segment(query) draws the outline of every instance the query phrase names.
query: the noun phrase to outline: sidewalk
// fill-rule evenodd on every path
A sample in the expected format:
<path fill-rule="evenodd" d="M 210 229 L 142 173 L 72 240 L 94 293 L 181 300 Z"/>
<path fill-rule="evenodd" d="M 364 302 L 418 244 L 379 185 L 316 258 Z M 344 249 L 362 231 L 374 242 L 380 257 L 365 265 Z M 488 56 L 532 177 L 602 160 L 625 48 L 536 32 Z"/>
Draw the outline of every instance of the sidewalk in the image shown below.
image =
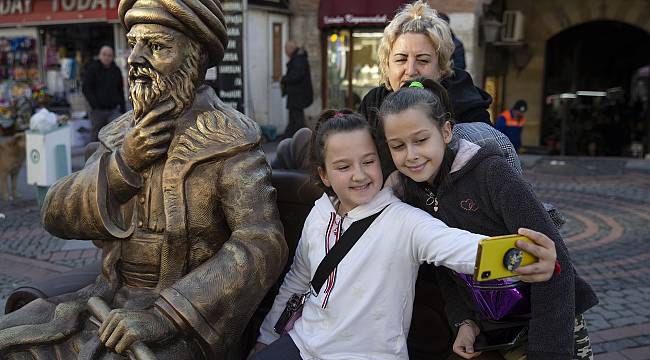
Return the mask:
<path fill-rule="evenodd" d="M 642 360 L 650 357 L 650 161 L 632 159 L 553 157 L 526 155 L 521 157 L 525 176 L 531 183 L 542 200 L 554 204 L 568 219 L 561 230 L 577 269 L 581 276 L 590 283 L 599 296 L 600 304 L 585 314 L 597 359 Z M 40 227 L 39 210 L 36 205 L 34 189 L 28 185 L 20 185 L 22 198 L 11 204 L 0 201 L 0 239 L 0 306 L 4 306 L 4 299 L 14 287 L 99 260 L 102 254 L 87 241 L 65 241 L 51 236 Z M 77 148 L 72 164 L 77 168 L 83 165 L 83 158 Z M 275 143 L 264 144 L 268 155 L 275 151 Z M 25 181 L 23 170 L 21 183 Z"/>

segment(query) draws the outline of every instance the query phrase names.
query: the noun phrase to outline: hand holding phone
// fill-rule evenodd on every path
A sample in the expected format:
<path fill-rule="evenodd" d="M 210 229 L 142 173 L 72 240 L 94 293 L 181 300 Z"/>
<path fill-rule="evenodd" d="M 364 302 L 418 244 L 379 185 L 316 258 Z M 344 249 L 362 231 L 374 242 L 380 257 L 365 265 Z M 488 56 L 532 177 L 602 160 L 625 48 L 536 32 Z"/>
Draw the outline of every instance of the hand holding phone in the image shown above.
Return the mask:
<path fill-rule="evenodd" d="M 484 281 L 493 280 L 517 276 L 513 271 L 522 266 L 528 265 L 537 262 L 537 258 L 531 254 L 517 247 L 515 242 L 520 241 L 529 243 L 533 243 L 530 239 L 521 235 L 506 235 L 486 238 L 480 241 L 477 252 L 474 275 L 475 281 Z"/>

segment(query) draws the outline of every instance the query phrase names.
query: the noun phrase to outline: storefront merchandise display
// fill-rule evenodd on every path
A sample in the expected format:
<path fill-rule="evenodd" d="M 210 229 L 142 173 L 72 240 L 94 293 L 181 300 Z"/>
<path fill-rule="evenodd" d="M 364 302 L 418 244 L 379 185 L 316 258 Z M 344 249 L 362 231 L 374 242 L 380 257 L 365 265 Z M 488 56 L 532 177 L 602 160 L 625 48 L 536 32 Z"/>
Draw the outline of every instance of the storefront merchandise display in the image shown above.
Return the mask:
<path fill-rule="evenodd" d="M 38 54 L 36 44 L 36 39 L 28 37 L 16 37 L 12 38 L 4 37 L 0 37 L 0 80 L 7 80 L 30 81 L 38 80 L 39 73 L 38 68 Z"/>

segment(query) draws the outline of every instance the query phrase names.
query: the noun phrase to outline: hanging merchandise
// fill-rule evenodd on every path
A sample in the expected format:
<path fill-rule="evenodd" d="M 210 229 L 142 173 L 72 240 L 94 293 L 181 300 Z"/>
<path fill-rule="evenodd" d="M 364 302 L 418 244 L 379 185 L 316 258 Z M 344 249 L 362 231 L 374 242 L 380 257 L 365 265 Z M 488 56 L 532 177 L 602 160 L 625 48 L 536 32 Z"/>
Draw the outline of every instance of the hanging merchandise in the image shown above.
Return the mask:
<path fill-rule="evenodd" d="M 64 58 L 60 60 L 61 66 L 61 76 L 66 80 L 75 80 L 76 76 L 76 62 L 74 58 Z"/>

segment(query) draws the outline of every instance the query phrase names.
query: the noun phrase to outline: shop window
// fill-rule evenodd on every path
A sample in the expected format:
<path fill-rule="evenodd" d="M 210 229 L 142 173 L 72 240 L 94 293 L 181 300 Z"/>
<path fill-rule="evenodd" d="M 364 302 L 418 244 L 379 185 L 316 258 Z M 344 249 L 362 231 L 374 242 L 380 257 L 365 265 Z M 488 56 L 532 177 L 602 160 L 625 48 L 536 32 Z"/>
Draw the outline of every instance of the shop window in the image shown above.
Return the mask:
<path fill-rule="evenodd" d="M 353 32 L 352 37 L 352 80 L 351 105 L 353 109 L 357 109 L 363 97 L 372 89 L 378 86 L 380 81 L 379 62 L 377 52 L 383 32 Z"/>
<path fill-rule="evenodd" d="M 326 107 L 333 108 L 347 107 L 356 110 L 364 96 L 373 88 L 379 85 L 380 80 L 379 63 L 377 52 L 383 32 L 368 30 L 353 30 L 342 29 L 330 31 L 327 35 L 327 57 L 326 61 L 327 69 L 327 96 Z"/>
<path fill-rule="evenodd" d="M 331 32 L 327 37 L 327 107 L 332 108 L 338 108 L 347 107 L 347 95 L 349 91 L 348 70 L 348 64 L 350 48 L 350 32 L 347 30 L 342 30 Z"/>

